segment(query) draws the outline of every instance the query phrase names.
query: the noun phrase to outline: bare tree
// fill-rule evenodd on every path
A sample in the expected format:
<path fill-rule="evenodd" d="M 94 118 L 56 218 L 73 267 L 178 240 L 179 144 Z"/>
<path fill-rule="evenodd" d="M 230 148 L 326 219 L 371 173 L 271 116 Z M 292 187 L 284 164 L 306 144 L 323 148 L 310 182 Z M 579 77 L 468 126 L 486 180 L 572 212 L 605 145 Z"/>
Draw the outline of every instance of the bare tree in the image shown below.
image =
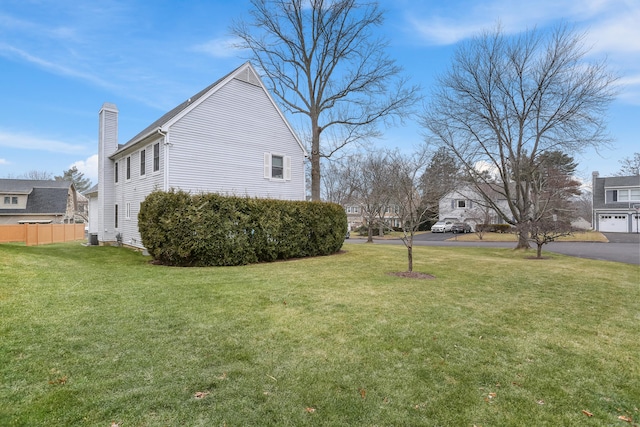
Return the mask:
<path fill-rule="evenodd" d="M 425 199 L 424 193 L 421 189 L 421 178 L 430 154 L 425 148 L 411 155 L 403 155 L 397 152 L 392 155 L 392 166 L 393 176 L 392 181 L 394 198 L 392 202 L 398 206 L 398 212 L 403 231 L 401 239 L 407 249 L 408 267 L 409 272 L 413 272 L 413 248 L 414 236 L 422 224 L 430 219 L 428 212 L 432 207 Z"/>
<path fill-rule="evenodd" d="M 402 118 L 418 99 L 418 88 L 408 86 L 405 78 L 401 77 L 401 69 L 386 54 L 387 41 L 374 36 L 373 30 L 383 23 L 383 13 L 379 10 L 377 2 L 349 0 L 251 0 L 253 22 L 235 22 L 230 31 L 242 41 L 238 46 L 250 50 L 254 59 L 266 75 L 268 87 L 287 111 L 293 114 L 302 114 L 308 118 L 311 141 L 311 200 L 320 200 L 321 158 L 330 156 L 348 144 L 378 136 L 377 124 L 382 121 Z M 325 133 L 333 136 L 326 145 L 322 137 Z"/>
<path fill-rule="evenodd" d="M 561 237 L 571 235 L 573 231 L 571 224 L 567 221 L 557 219 L 551 216 L 546 216 L 537 220 L 519 224 L 519 227 L 523 229 L 523 231 L 529 235 L 531 240 L 536 244 L 536 255 L 539 260 L 542 256 L 542 249 L 543 245 L 554 241 Z"/>
<path fill-rule="evenodd" d="M 528 221 L 517 225 L 523 234 L 528 233 L 529 239 L 537 245 L 537 257 L 541 258 L 542 245 L 555 241 L 559 237 L 571 235 L 574 230 L 570 222 L 575 216 L 575 211 L 571 199 L 580 194 L 580 183 L 571 177 L 577 165 L 571 157 L 557 151 L 543 153 L 540 157 L 539 168 L 532 172 L 532 192 L 531 196 L 532 204 Z"/>
<path fill-rule="evenodd" d="M 354 180 L 356 179 L 355 172 L 348 158 L 344 158 L 337 161 L 331 161 L 326 163 L 326 172 L 322 176 L 322 180 L 323 200 L 343 205 L 351 200 L 354 190 Z"/>
<path fill-rule="evenodd" d="M 633 176 L 640 175 L 640 153 L 636 152 L 632 157 L 627 157 L 619 161 L 621 165 L 621 169 L 614 175 L 621 176 Z"/>
<path fill-rule="evenodd" d="M 353 156 L 349 162 L 351 171 L 354 178 L 352 182 L 353 192 L 353 196 L 359 203 L 362 208 L 363 213 L 367 226 L 367 243 L 373 243 L 373 230 L 376 225 L 384 231 L 384 217 L 386 208 L 390 205 L 393 197 L 392 176 L 392 165 L 386 152 L 379 151 L 377 152 L 370 152 L 366 156 L 360 157 Z"/>
<path fill-rule="evenodd" d="M 53 175 L 51 172 L 45 171 L 32 170 L 28 172 L 20 175 L 19 176 L 20 179 L 39 180 L 53 180 Z"/>
<path fill-rule="evenodd" d="M 583 190 L 581 194 L 577 197 L 573 199 L 572 203 L 574 207 L 574 210 L 576 218 L 582 218 L 590 224 L 592 224 L 593 208 L 593 196 L 591 192 Z"/>
<path fill-rule="evenodd" d="M 486 177 L 476 172 L 476 166 L 482 162 L 498 172 L 500 185 L 500 199 L 505 200 L 508 208 L 504 208 L 489 197 L 484 197 L 505 222 L 516 226 L 519 236 L 517 248 L 530 248 L 525 228 L 517 226 L 530 220 L 533 206 L 532 172 L 538 168 L 542 153 L 559 150 L 571 154 L 587 147 L 597 147 L 609 143 L 605 130 L 604 113 L 616 95 L 616 77 L 609 72 L 604 62 L 589 63 L 585 60 L 584 35 L 576 33 L 566 26 L 558 26 L 547 34 L 533 30 L 513 38 L 507 37 L 499 27 L 493 32 L 486 32 L 459 47 L 448 72 L 441 76 L 431 102 L 423 116 L 423 124 L 430 133 L 457 158 L 469 174 L 477 191 L 482 195 Z"/>
<path fill-rule="evenodd" d="M 483 240 L 484 234 L 488 231 L 487 226 L 491 223 L 493 208 L 483 200 L 473 200 L 473 207 L 470 211 L 470 214 L 476 218 L 476 223 L 473 230 L 480 240 Z"/>

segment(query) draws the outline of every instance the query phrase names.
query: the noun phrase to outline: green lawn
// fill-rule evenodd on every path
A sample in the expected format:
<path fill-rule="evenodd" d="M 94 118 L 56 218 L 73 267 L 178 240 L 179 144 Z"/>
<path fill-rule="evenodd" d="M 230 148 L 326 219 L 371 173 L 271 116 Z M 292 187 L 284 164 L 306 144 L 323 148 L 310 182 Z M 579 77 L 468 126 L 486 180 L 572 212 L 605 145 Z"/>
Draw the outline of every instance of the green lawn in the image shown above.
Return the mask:
<path fill-rule="evenodd" d="M 142 254 L 116 247 L 87 247 L 71 243 L 34 247 L 12 244 L 0 245 L 0 426 L 183 426 L 316 425 L 339 426 L 570 426 L 630 425 L 618 417 L 640 421 L 640 270 L 639 266 L 572 258 L 545 252 L 545 260 L 531 260 L 523 253 L 507 249 L 415 247 L 415 270 L 435 275 L 433 280 L 406 279 L 387 274 L 406 269 L 406 249 L 399 245 L 344 245 L 345 252 L 334 256 L 240 267 L 182 269 L 151 265 Z"/>

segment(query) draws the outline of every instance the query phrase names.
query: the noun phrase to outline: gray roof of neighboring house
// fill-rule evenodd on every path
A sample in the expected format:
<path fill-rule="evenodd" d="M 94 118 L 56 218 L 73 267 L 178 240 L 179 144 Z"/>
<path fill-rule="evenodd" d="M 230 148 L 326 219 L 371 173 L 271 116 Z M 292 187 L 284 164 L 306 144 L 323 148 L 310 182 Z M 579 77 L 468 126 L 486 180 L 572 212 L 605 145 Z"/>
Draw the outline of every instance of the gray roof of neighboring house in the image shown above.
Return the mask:
<path fill-rule="evenodd" d="M 0 209 L 0 214 L 8 214 L 12 215 L 27 214 L 64 214 L 67 209 L 67 199 L 69 188 L 73 185 L 72 182 L 66 181 L 34 180 L 8 179 L 0 179 L 0 194 L 5 194 L 28 195 L 26 209 Z"/>
<path fill-rule="evenodd" d="M 604 180 L 604 187 L 623 187 L 640 186 L 640 174 L 635 176 L 621 176 L 607 177 L 597 178 Z"/>
<path fill-rule="evenodd" d="M 87 197 L 92 194 L 97 193 L 98 193 L 98 184 L 96 184 L 84 192 L 85 197 Z"/>
<path fill-rule="evenodd" d="M 0 179 L 0 192 L 5 193 L 27 194 L 34 188 L 63 188 L 68 189 L 73 182 L 68 181 L 46 180 L 13 179 Z"/>

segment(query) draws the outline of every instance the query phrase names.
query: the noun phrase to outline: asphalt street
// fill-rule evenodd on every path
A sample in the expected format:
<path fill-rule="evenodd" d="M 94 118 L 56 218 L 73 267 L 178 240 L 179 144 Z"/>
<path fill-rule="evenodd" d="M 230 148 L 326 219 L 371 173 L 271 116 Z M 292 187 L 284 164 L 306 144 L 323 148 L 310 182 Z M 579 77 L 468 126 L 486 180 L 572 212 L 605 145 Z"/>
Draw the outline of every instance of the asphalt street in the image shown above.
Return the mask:
<path fill-rule="evenodd" d="M 631 264 L 640 265 L 640 234 L 634 233 L 604 233 L 609 242 L 553 242 L 543 246 L 543 251 L 584 258 L 620 262 Z M 455 240 L 455 236 L 450 233 L 425 233 L 414 236 L 414 245 L 427 246 L 445 246 L 452 247 L 459 246 L 498 247 L 511 248 L 515 247 L 515 242 L 464 242 Z M 385 244 L 404 244 L 398 239 L 384 240 L 380 239 L 374 242 Z M 351 238 L 350 243 L 365 242 L 364 238 Z"/>

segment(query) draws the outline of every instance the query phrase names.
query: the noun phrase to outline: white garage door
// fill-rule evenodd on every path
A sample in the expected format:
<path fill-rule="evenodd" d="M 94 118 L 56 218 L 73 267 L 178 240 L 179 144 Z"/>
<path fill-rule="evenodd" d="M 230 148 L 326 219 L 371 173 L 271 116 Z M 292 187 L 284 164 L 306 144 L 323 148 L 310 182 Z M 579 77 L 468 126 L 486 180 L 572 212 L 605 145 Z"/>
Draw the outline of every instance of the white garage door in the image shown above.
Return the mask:
<path fill-rule="evenodd" d="M 599 231 L 604 232 L 628 232 L 628 228 L 627 215 L 599 215 Z"/>

